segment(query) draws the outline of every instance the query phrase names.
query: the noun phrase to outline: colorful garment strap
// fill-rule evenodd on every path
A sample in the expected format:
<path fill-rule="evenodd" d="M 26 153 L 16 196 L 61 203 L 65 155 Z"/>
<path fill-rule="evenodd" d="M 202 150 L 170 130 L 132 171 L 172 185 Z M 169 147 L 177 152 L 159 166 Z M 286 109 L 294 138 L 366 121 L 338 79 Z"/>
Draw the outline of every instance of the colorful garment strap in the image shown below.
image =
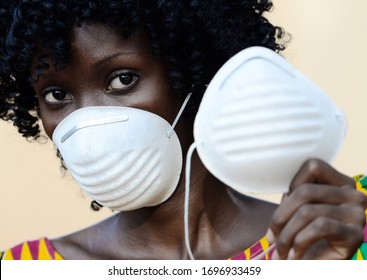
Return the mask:
<path fill-rule="evenodd" d="M 269 251 L 268 252 L 269 247 L 269 243 L 265 235 L 262 239 L 252 246 L 235 256 L 231 258 L 228 259 L 231 260 L 249 260 L 254 259 L 267 260 L 271 259 L 271 256 L 274 250 L 273 249 Z M 261 258 L 258 257 L 262 254 Z M 266 252 L 265 254 L 263 253 Z"/>
<path fill-rule="evenodd" d="M 60 254 L 56 252 L 48 238 L 43 238 L 39 240 L 30 241 L 22 243 L 12 248 L 7 250 L 0 255 L 0 259 L 5 260 L 61 260 L 63 259 Z"/>

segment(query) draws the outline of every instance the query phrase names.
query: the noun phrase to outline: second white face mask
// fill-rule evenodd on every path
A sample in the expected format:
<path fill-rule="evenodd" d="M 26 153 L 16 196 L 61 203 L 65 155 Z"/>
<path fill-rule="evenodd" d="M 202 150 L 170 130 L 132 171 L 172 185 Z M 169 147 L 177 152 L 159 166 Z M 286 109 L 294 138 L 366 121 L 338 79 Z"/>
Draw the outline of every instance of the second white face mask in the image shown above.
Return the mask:
<path fill-rule="evenodd" d="M 318 158 L 328 162 L 334 159 L 342 144 L 346 130 L 346 121 L 343 113 L 320 88 L 295 69 L 284 59 L 276 53 L 262 47 L 253 47 L 244 50 L 237 54 L 224 64 L 210 83 L 205 93 L 194 123 L 194 134 L 198 153 L 204 164 L 213 174 L 229 186 L 242 193 L 266 194 L 287 192 L 292 179 L 305 160 L 312 158 Z"/>
<path fill-rule="evenodd" d="M 100 204 L 115 210 L 126 211 L 160 204 L 170 197 L 176 188 L 180 177 L 182 162 L 182 154 L 180 144 L 176 134 L 169 123 L 159 116 L 146 111 L 125 107 L 100 106 L 82 108 L 70 114 L 57 126 L 52 137 L 62 156 L 68 169 L 84 191 Z M 170 131 L 170 138 L 166 135 Z"/>

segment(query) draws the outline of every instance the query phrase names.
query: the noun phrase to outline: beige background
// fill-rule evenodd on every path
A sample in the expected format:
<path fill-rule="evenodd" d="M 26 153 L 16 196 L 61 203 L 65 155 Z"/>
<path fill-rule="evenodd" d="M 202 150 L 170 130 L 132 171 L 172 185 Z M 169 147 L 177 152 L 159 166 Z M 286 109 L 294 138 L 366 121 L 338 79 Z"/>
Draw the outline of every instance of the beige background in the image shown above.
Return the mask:
<path fill-rule="evenodd" d="M 269 18 L 275 23 L 284 27 L 294 37 L 285 55 L 290 62 L 312 79 L 331 96 L 334 100 L 347 114 L 349 126 L 345 143 L 334 165 L 343 172 L 350 175 L 366 171 L 367 148 L 363 145 L 367 135 L 367 118 L 363 113 L 367 99 L 366 71 L 367 61 L 367 27 L 365 21 L 365 12 L 367 8 L 367 0 L 274 0 L 275 8 Z M 19 136 L 13 126 L 0 122 L 0 129 L 0 236 L 0 250 L 16 244 L 22 241 L 45 236 L 52 237 L 66 234 L 82 228 L 106 217 L 112 213 L 106 209 L 96 213 L 89 210 L 90 200 L 83 194 L 68 175 L 63 175 L 51 141 L 46 144 L 29 143 Z"/>

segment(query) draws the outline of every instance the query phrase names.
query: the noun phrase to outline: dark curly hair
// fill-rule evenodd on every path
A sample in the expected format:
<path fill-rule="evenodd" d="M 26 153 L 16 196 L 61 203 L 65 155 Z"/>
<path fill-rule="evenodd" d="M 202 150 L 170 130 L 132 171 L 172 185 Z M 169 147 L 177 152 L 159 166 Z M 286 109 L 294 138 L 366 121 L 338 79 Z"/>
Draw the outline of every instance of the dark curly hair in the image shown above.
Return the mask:
<path fill-rule="evenodd" d="M 284 36 L 284 30 L 270 24 L 263 14 L 273 8 L 270 0 L 187 0 L 183 1 L 171 0 L 100 0 L 96 1 L 76 0 L 1 0 L 0 10 L 0 118 L 7 121 L 12 121 L 22 135 L 28 139 L 36 139 L 40 136 L 38 102 L 31 83 L 38 77 L 31 74 L 30 67 L 36 51 L 41 47 L 48 50 L 48 54 L 40 58 L 36 70 L 38 74 L 49 67 L 46 58 L 51 58 L 56 68 L 61 69 L 68 61 L 70 47 L 69 36 L 73 27 L 91 23 L 103 23 L 118 31 L 125 38 L 137 32 L 144 32 L 149 36 L 152 53 L 162 59 L 166 67 L 172 92 L 180 94 L 192 91 L 193 95 L 187 114 L 193 120 L 206 86 L 223 63 L 240 50 L 252 46 L 263 46 L 279 52 L 285 48 L 285 42 L 280 41 Z"/>

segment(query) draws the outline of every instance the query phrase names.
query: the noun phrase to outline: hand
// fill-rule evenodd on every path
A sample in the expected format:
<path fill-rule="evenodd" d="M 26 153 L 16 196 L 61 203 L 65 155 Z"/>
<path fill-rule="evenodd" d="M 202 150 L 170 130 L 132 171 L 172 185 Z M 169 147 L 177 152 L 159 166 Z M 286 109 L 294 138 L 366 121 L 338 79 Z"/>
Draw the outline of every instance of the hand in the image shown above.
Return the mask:
<path fill-rule="evenodd" d="M 311 159 L 304 164 L 294 178 L 290 187 L 289 193 L 285 194 L 280 205 L 273 216 L 268 233 L 268 238 L 270 243 L 276 242 L 276 248 L 273 255 L 273 259 L 350 259 L 357 250 L 363 241 L 364 235 L 363 230 L 366 220 L 364 211 L 367 206 L 367 196 L 356 190 L 354 180 L 340 173 L 323 161 L 315 159 Z"/>

